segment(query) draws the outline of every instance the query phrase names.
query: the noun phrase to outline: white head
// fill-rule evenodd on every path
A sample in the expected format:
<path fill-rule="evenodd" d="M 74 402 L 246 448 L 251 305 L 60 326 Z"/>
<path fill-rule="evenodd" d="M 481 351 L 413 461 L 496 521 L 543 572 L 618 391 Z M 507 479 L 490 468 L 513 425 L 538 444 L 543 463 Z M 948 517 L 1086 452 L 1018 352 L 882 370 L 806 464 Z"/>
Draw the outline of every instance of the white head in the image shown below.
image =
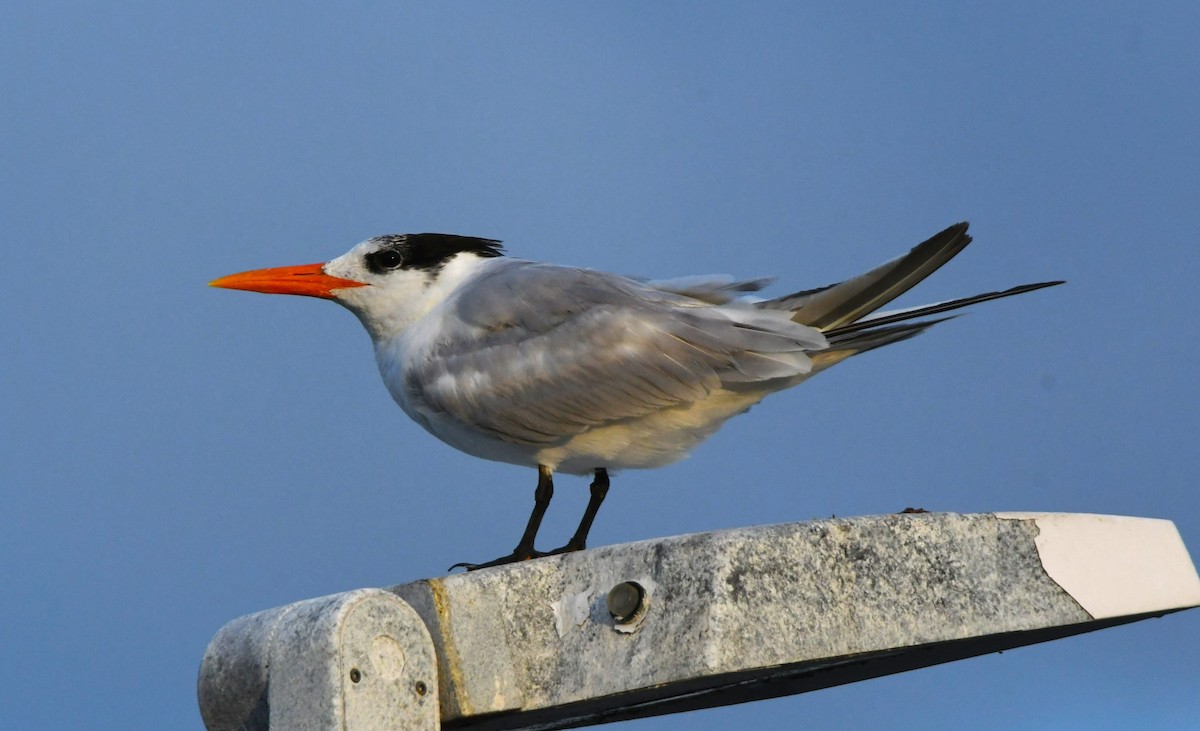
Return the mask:
<path fill-rule="evenodd" d="M 457 282 L 482 260 L 502 256 L 500 241 L 451 234 L 421 233 L 379 236 L 360 243 L 344 254 L 326 263 L 257 270 L 226 276 L 211 282 L 211 286 L 268 293 L 313 296 L 335 301 L 353 311 L 376 341 L 394 337 L 445 297 Z"/>

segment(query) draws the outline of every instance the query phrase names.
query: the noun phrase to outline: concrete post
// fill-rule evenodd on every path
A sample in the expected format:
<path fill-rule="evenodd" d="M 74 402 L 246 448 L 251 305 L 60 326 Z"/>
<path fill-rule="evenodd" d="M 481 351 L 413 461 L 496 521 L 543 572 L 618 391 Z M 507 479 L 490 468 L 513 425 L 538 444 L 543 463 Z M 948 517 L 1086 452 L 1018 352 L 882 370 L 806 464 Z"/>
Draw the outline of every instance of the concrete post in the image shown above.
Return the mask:
<path fill-rule="evenodd" d="M 482 729 L 565 728 L 702 708 L 803 692 L 1025 645 L 1200 606 L 1200 579 L 1172 523 L 1161 520 L 1073 514 L 905 514 L 777 525 L 689 535 L 628 544 L 304 602 L 233 621 L 214 638 L 201 668 L 200 703 L 208 729 L 417 729 L 447 725 Z"/>
<path fill-rule="evenodd" d="M 254 730 L 321 731 L 336 729 L 439 729 L 436 666 L 433 644 L 424 624 L 414 611 L 393 593 L 377 589 L 364 589 L 305 601 L 243 617 L 226 625 L 211 642 L 201 666 L 199 685 L 200 708 L 206 727 L 211 731 L 250 731 Z"/>

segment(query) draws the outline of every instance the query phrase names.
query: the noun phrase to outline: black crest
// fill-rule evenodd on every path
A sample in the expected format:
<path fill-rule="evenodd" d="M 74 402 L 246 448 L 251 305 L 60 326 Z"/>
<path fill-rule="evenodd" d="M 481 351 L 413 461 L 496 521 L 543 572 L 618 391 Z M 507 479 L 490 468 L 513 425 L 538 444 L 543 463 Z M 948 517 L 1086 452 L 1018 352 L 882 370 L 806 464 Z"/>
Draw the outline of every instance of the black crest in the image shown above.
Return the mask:
<path fill-rule="evenodd" d="M 500 241 L 475 237 L 436 233 L 420 233 L 416 234 L 388 235 L 372 238 L 371 242 L 380 247 L 365 256 L 368 269 L 376 274 L 398 269 L 437 271 L 451 258 L 458 253 L 472 253 L 485 258 L 498 257 L 504 255 Z"/>

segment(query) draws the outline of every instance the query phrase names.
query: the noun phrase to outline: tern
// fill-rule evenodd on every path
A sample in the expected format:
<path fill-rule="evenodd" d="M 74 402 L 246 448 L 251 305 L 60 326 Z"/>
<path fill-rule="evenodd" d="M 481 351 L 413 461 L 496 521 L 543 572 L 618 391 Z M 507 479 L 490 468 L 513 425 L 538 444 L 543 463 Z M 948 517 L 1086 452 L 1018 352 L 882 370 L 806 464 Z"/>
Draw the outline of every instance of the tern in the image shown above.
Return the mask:
<path fill-rule="evenodd" d="M 591 526 L 609 488 L 609 470 L 660 467 L 683 458 L 733 416 L 745 412 L 768 395 L 789 388 L 854 355 L 913 337 L 949 317 L 928 318 L 969 305 L 1057 285 L 1062 281 L 1041 282 L 902 310 L 878 310 L 946 263 L 971 242 L 966 222 L 947 228 L 904 255 L 847 281 L 771 299 L 751 299 L 769 281 L 706 277 L 651 281 L 592 270 L 507 257 L 499 240 L 435 233 L 378 236 L 325 263 L 247 271 L 210 282 L 214 287 L 332 299 L 355 314 L 370 335 L 381 376 L 395 402 L 419 425 L 451 446 L 476 457 L 537 468 L 534 509 L 514 552 L 490 562 L 455 564 L 469 570 L 584 549 Z M 553 473 L 592 474 L 589 502 L 575 533 L 563 547 L 547 552 L 535 550 L 535 538 L 553 494 Z"/>

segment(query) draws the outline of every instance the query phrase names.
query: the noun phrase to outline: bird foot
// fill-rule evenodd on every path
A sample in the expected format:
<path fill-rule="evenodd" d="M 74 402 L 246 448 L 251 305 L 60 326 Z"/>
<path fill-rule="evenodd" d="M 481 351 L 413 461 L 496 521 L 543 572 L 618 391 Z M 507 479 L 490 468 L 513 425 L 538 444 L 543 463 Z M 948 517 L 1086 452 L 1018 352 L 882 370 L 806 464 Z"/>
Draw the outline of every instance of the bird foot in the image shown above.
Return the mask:
<path fill-rule="evenodd" d="M 543 557 L 563 554 L 582 550 L 587 546 L 573 539 L 561 547 L 545 552 L 534 549 L 523 549 L 519 547 L 510 554 L 501 557 L 488 562 L 475 564 L 474 563 L 460 562 L 451 566 L 448 570 L 452 571 L 458 568 L 464 568 L 467 572 L 471 571 L 525 561 Z"/>
<path fill-rule="evenodd" d="M 449 567 L 448 571 L 452 571 L 458 568 L 463 568 L 467 571 L 472 571 L 485 568 L 509 564 L 541 557 L 546 554 L 537 551 L 525 552 L 519 552 L 515 551 L 513 553 L 493 560 L 488 562 L 480 563 L 459 562 Z"/>

